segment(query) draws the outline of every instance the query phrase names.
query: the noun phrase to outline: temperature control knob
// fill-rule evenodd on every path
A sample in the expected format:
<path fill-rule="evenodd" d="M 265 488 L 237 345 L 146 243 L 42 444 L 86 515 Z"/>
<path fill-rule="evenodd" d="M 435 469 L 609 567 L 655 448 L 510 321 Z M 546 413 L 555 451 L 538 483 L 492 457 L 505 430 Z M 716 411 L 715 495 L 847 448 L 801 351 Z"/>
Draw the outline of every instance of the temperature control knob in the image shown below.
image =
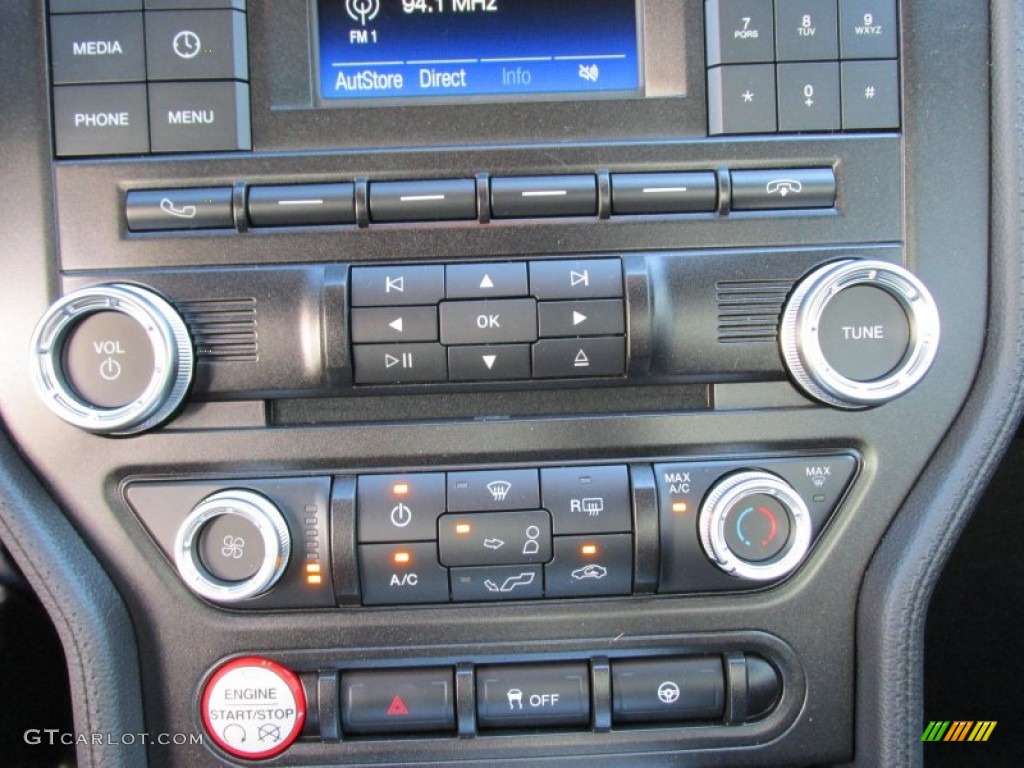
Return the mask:
<path fill-rule="evenodd" d="M 934 360 L 940 336 L 940 322 L 935 302 L 925 286 L 909 271 L 887 262 L 871 260 L 850 260 L 824 265 L 799 282 L 784 310 L 780 332 L 782 356 L 795 382 L 812 398 L 840 408 L 855 409 L 883 404 L 909 391 L 925 376 Z"/>
<path fill-rule="evenodd" d="M 32 339 L 30 367 L 37 393 L 50 410 L 70 424 L 98 434 L 129 435 L 157 426 L 168 418 L 182 404 L 192 380 L 194 366 L 193 351 L 187 326 L 169 302 L 147 289 L 128 284 L 97 285 L 71 293 L 52 305 L 37 325 Z"/>
<path fill-rule="evenodd" d="M 255 492 L 242 489 L 230 489 L 213 494 L 197 505 L 183 522 L 176 537 L 174 548 L 175 562 L 180 576 L 192 591 L 214 602 L 231 603 L 255 597 L 269 590 L 279 579 L 287 566 L 291 549 L 289 529 L 281 512 L 270 500 Z"/>
<path fill-rule="evenodd" d="M 759 581 L 776 580 L 792 572 L 802 561 L 811 544 L 811 522 L 809 512 L 803 500 L 789 484 L 771 473 L 751 470 L 727 476 L 714 486 L 703 502 L 699 516 L 699 530 L 702 545 L 707 555 L 721 570 L 738 577 Z"/>

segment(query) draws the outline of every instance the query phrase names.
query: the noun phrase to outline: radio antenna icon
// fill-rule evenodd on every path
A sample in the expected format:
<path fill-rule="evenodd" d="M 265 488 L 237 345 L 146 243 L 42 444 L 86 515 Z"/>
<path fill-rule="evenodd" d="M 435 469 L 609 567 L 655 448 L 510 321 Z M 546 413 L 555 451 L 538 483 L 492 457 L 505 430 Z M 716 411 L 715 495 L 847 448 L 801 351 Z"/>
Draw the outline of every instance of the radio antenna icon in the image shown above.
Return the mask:
<path fill-rule="evenodd" d="M 364 28 L 368 22 L 374 20 L 380 12 L 380 0 L 346 0 L 346 10 L 348 14 L 353 20 L 359 22 Z"/>

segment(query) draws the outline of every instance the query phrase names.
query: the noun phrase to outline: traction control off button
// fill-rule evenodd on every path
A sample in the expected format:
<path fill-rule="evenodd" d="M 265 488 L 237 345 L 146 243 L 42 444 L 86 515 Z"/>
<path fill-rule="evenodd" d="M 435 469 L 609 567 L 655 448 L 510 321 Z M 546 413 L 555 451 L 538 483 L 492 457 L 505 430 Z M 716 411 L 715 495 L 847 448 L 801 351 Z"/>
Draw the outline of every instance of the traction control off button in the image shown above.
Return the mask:
<path fill-rule="evenodd" d="M 305 720 L 306 704 L 301 682 L 295 673 L 270 660 L 259 657 L 242 657 L 226 663 L 207 681 L 201 701 L 201 713 L 204 726 L 217 746 L 236 758 L 264 759 L 276 756 L 291 746 L 301 732 Z"/>

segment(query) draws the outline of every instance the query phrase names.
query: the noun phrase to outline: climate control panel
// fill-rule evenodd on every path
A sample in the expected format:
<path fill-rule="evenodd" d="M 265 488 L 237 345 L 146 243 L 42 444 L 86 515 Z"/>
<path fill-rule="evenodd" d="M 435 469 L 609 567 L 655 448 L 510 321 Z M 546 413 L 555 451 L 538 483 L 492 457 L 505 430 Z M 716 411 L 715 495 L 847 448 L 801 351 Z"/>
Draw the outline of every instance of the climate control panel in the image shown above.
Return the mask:
<path fill-rule="evenodd" d="M 852 452 L 819 455 L 618 462 L 605 464 L 474 467 L 405 472 L 340 473 L 333 476 L 215 480 L 128 481 L 122 494 L 190 590 L 211 602 L 248 609 L 402 606 L 607 597 L 742 590 L 781 581 L 801 565 L 857 472 L 860 459 Z"/>

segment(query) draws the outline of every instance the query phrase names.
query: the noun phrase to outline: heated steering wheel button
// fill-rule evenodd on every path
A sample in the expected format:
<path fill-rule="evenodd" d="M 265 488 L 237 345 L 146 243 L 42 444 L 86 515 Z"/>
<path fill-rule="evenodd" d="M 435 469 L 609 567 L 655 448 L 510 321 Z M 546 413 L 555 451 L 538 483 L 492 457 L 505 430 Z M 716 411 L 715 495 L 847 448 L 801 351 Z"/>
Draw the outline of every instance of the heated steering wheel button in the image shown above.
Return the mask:
<path fill-rule="evenodd" d="M 855 381 L 868 382 L 881 378 L 897 368 L 904 361 L 911 339 L 911 325 L 898 299 L 884 289 L 872 286 L 860 285 L 843 290 L 830 300 L 822 315 L 819 330 L 821 348 L 828 362 L 838 374 Z"/>
<path fill-rule="evenodd" d="M 62 371 L 72 389 L 88 404 L 102 408 L 118 408 L 130 404 L 143 395 L 153 377 L 155 361 L 154 351 L 145 329 L 133 318 L 120 312 L 104 311 L 90 315 L 73 327 L 64 342 Z"/>
<path fill-rule="evenodd" d="M 723 668 L 720 656 L 704 658 L 663 658 L 655 660 L 625 660 L 612 662 L 613 717 L 616 724 L 629 723 L 681 722 L 699 720 L 717 720 L 722 717 L 725 697 Z"/>

